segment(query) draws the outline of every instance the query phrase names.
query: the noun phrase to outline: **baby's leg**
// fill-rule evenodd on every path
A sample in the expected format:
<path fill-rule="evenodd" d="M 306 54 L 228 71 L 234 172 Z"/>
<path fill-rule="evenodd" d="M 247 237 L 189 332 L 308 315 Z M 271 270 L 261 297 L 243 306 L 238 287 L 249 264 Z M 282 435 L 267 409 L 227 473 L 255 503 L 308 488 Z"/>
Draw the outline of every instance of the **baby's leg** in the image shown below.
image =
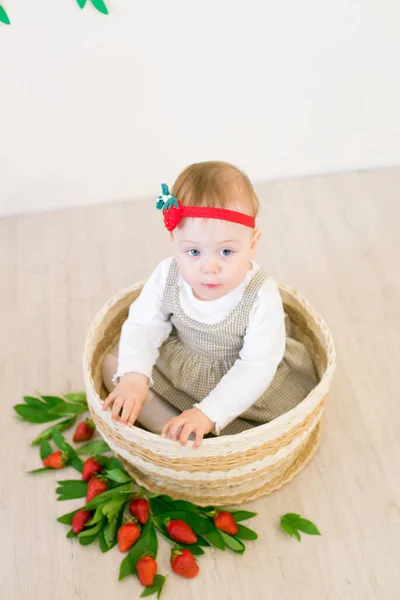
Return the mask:
<path fill-rule="evenodd" d="M 151 389 L 149 389 L 147 402 L 144 405 L 138 417 L 138 422 L 148 430 L 154 433 L 160 434 L 166 422 L 172 418 L 179 415 L 180 411 L 171 405 Z"/>
<path fill-rule="evenodd" d="M 171 405 L 151 389 L 149 389 L 148 398 L 141 411 L 137 419 L 140 424 L 150 431 L 154 433 L 160 434 L 165 423 L 172 418 L 180 414 L 180 411 Z M 102 369 L 102 377 L 105 385 L 109 392 L 113 391 L 115 387 L 111 380 L 117 369 L 117 357 L 118 347 L 114 346 L 106 356 L 103 362 Z"/>

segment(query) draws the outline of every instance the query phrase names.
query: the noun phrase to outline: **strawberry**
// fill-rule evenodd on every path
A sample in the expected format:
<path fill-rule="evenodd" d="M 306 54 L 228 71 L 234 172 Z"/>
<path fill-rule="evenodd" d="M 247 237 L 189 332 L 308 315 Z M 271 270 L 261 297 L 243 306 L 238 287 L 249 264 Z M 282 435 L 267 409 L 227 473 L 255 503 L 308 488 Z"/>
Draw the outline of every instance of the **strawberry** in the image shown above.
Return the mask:
<path fill-rule="evenodd" d="M 59 469 L 64 467 L 68 459 L 68 455 L 64 452 L 64 453 L 60 450 L 59 450 L 52 453 L 43 460 L 43 465 L 55 469 Z"/>
<path fill-rule="evenodd" d="M 193 555 L 189 550 L 185 549 L 180 550 L 172 549 L 171 556 L 171 566 L 173 571 L 177 574 L 190 579 L 195 577 L 199 571 L 199 567 L 195 560 Z"/>
<path fill-rule="evenodd" d="M 80 442 L 89 440 L 92 438 L 95 428 L 95 423 L 91 420 L 87 420 L 78 424 L 75 430 L 73 437 L 73 442 Z"/>
<path fill-rule="evenodd" d="M 238 527 L 231 513 L 229 512 L 217 512 L 214 518 L 214 522 L 216 527 L 227 534 L 234 535 L 238 532 Z"/>
<path fill-rule="evenodd" d="M 172 520 L 167 523 L 166 526 L 169 534 L 172 539 L 178 542 L 186 544 L 192 544 L 197 542 L 197 537 L 193 531 L 187 523 L 181 520 Z"/>
<path fill-rule="evenodd" d="M 102 470 L 103 466 L 99 463 L 93 458 L 88 458 L 83 465 L 82 480 L 87 481 L 94 475 Z"/>
<path fill-rule="evenodd" d="M 145 525 L 148 519 L 149 515 L 150 504 L 148 500 L 143 498 L 134 499 L 130 504 L 129 509 L 130 513 L 137 519 L 140 524 Z"/>
<path fill-rule="evenodd" d="M 183 209 L 181 205 L 177 208 L 173 206 L 163 211 L 164 223 L 165 227 L 170 231 L 176 228 L 176 227 L 181 220 L 183 213 Z"/>
<path fill-rule="evenodd" d="M 139 580 L 142 585 L 146 587 L 153 585 L 154 580 L 157 570 L 157 563 L 153 557 L 149 556 L 142 556 L 136 564 L 136 568 Z"/>
<path fill-rule="evenodd" d="M 118 545 L 121 552 L 127 552 L 132 546 L 139 538 L 141 534 L 141 530 L 137 524 L 131 521 L 128 521 L 119 528 L 117 536 L 118 538 Z"/>
<path fill-rule="evenodd" d="M 72 531 L 77 534 L 83 530 L 86 523 L 88 522 L 92 515 L 92 511 L 87 511 L 82 508 L 82 509 L 78 510 L 73 517 L 72 524 Z"/>
<path fill-rule="evenodd" d="M 105 480 L 94 476 L 88 481 L 88 485 L 86 497 L 86 503 L 87 503 L 94 498 L 99 495 L 106 491 L 109 488 Z"/>

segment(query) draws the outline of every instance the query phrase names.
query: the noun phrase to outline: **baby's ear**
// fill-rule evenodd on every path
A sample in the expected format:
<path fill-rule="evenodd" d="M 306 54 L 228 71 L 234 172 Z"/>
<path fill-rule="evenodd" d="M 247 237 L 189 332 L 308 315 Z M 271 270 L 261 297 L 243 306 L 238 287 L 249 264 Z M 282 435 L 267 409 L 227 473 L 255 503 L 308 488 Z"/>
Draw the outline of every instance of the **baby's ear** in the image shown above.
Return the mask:
<path fill-rule="evenodd" d="M 262 232 L 260 229 L 256 229 L 253 233 L 251 245 L 251 249 L 254 250 L 256 247 L 262 234 Z"/>

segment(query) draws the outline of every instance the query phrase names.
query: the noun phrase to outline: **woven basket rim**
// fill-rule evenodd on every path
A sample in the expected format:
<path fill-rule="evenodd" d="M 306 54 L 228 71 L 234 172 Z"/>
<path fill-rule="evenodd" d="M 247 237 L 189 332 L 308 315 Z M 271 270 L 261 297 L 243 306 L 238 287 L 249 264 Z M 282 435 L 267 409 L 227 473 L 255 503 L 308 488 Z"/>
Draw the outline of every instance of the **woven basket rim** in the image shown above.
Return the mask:
<path fill-rule="evenodd" d="M 321 379 L 314 389 L 294 408 L 273 420 L 269 422 L 233 435 L 223 435 L 203 440 L 202 448 L 215 447 L 240 439 L 251 440 L 253 437 L 255 442 L 262 443 L 265 439 L 262 435 L 286 422 L 290 422 L 299 409 L 318 395 L 323 397 L 331 382 L 336 366 L 336 351 L 332 334 L 328 325 L 323 318 L 301 293 L 282 282 L 277 282 L 278 288 L 293 297 L 318 327 L 322 335 L 327 357 L 327 366 Z M 90 354 L 86 352 L 99 325 L 104 319 L 108 312 L 112 308 L 128 295 L 142 288 L 148 278 L 145 277 L 122 289 L 110 298 L 97 313 L 90 325 L 84 344 L 83 367 L 84 379 L 86 390 L 90 389 L 95 401 L 101 406 L 102 402 L 96 390 L 91 370 L 91 365 L 94 348 Z M 129 428 L 131 432 L 135 434 L 136 440 L 145 444 L 154 441 L 166 448 L 176 447 L 178 443 L 134 426 Z M 201 454 L 201 448 L 195 452 Z"/>

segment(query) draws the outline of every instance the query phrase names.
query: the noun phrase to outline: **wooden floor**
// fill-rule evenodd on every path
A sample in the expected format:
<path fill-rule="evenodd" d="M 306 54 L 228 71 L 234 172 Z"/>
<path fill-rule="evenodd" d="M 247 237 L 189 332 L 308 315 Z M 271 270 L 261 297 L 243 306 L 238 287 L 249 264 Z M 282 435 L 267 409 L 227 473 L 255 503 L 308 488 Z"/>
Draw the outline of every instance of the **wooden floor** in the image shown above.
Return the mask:
<path fill-rule="evenodd" d="M 400 167 L 267 183 L 257 187 L 263 205 L 260 223 L 264 231 L 257 260 L 276 278 L 298 289 L 321 312 L 334 332 L 339 362 L 325 415 L 321 447 L 305 470 L 281 490 L 247 506 L 259 513 L 251 523 L 261 536 L 257 542 L 249 542 L 244 556 L 210 551 L 200 559 L 201 576 L 191 582 L 170 574 L 163 595 L 164 599 L 273 600 L 400 600 L 400 239 Z M 95 313 L 114 292 L 147 275 L 169 251 L 168 239 L 152 199 L 0 219 L 1 357 L 3 419 L 0 424 L 1 597 L 8 600 L 131 600 L 140 596 L 141 587 L 133 577 L 117 582 L 121 555 L 117 548 L 103 556 L 97 546 L 82 547 L 74 540 L 66 540 L 67 527 L 56 522 L 57 517 L 78 507 L 82 501 L 56 502 L 56 480 L 77 476 L 75 471 L 29 475 L 25 472 L 40 466 L 39 450 L 29 443 L 46 425 L 29 425 L 15 419 L 12 407 L 24 394 L 77 392 L 83 388 L 81 359 L 85 334 Z M 317 523 L 322 537 L 304 537 L 300 544 L 279 531 L 280 515 L 296 511 Z M 161 544 L 160 571 L 169 574 L 167 545 Z"/>

